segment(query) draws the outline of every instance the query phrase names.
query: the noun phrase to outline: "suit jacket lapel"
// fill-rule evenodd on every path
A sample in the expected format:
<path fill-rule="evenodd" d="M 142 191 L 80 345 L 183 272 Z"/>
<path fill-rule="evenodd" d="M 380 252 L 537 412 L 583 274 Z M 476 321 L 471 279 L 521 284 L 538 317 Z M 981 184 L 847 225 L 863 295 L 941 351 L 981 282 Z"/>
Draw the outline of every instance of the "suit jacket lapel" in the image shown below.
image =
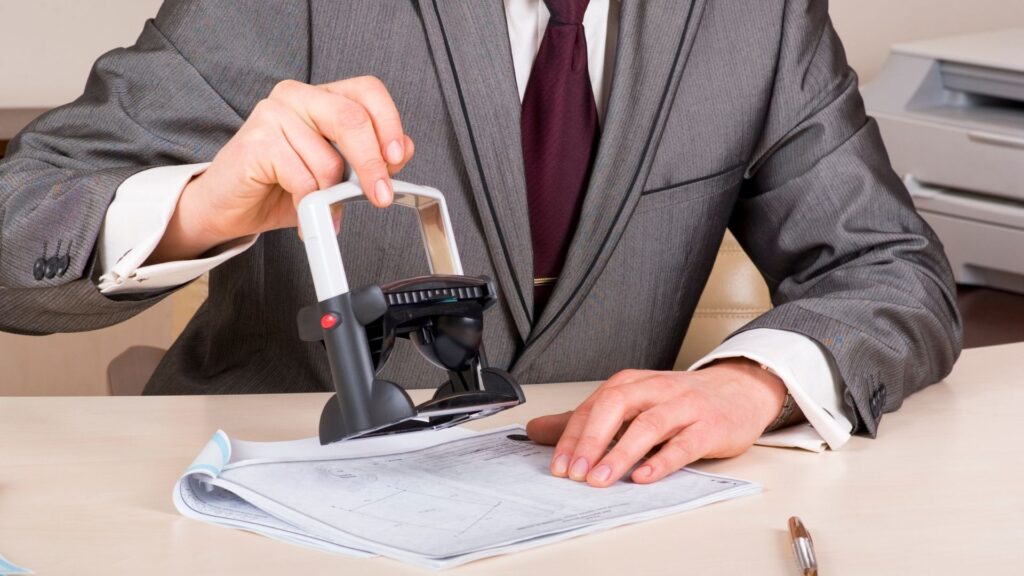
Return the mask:
<path fill-rule="evenodd" d="M 503 6 L 500 1 L 418 0 L 427 36 L 469 177 L 473 195 L 503 298 L 511 313 L 521 337 L 525 341 L 532 328 L 533 282 L 532 250 L 520 135 L 520 104 L 508 39 L 508 33 Z"/>
<path fill-rule="evenodd" d="M 574 314 L 603 270 L 637 204 L 674 92 L 677 88 L 706 0 L 643 0 L 622 2 L 617 46 L 611 92 L 597 157 L 577 229 L 570 247 L 565 266 L 548 304 L 537 321 L 524 350 L 515 366 L 516 371 L 524 370 L 538 355 Z"/>

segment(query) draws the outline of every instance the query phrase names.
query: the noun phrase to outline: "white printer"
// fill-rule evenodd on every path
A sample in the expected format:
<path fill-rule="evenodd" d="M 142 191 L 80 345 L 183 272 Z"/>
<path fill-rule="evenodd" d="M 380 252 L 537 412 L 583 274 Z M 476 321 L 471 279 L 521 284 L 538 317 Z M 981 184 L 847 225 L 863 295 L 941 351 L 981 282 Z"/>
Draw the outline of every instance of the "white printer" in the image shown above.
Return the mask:
<path fill-rule="evenodd" d="M 867 109 L 877 120 L 896 171 L 904 177 L 917 208 L 944 243 L 958 282 L 992 287 L 1024 293 L 1024 28 L 897 45 L 877 78 L 862 89 Z"/>

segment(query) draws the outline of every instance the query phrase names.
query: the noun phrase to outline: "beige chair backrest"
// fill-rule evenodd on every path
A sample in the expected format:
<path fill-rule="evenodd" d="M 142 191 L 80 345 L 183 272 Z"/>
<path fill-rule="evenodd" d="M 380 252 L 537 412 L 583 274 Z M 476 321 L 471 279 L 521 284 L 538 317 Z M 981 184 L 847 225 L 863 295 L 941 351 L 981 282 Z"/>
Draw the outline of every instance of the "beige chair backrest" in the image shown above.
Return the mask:
<path fill-rule="evenodd" d="M 767 286 L 759 272 L 732 235 L 727 233 L 708 281 L 688 330 L 675 366 L 675 370 L 684 370 L 716 347 L 733 332 L 772 307 Z"/>

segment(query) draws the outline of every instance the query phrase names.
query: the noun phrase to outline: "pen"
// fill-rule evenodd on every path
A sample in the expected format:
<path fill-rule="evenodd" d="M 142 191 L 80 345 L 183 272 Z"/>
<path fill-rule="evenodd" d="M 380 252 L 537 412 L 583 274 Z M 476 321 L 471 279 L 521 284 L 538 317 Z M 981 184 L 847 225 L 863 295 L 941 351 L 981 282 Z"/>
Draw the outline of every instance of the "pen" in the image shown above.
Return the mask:
<path fill-rule="evenodd" d="M 815 555 L 811 536 L 798 517 L 790 517 L 788 523 L 793 549 L 796 560 L 803 576 L 818 576 L 817 562 Z"/>

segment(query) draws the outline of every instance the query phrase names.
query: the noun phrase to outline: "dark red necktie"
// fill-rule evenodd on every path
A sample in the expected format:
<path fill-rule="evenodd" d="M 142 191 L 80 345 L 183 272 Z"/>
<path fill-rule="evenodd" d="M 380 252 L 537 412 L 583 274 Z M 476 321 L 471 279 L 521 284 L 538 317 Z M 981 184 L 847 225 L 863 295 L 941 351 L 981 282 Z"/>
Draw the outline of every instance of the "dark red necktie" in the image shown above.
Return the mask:
<path fill-rule="evenodd" d="M 544 0 L 552 14 L 530 75 L 522 106 L 521 127 L 528 203 L 534 258 L 535 318 L 547 302 L 564 264 L 568 248 L 578 221 L 599 139 L 599 120 L 588 68 L 587 44 L 582 22 L 589 0 Z"/>

